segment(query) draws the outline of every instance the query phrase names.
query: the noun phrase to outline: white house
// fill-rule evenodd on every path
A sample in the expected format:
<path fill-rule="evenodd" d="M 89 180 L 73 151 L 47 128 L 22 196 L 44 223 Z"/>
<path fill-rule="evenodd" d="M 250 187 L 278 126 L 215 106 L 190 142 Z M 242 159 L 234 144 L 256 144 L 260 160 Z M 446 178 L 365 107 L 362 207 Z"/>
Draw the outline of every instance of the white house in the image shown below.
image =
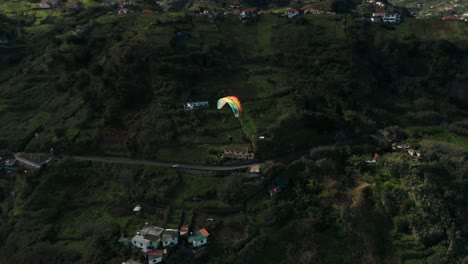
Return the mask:
<path fill-rule="evenodd" d="M 163 233 L 162 232 L 162 236 L 161 243 L 162 241 L 162 246 L 165 247 L 173 246 L 178 244 L 179 231 L 174 229 L 165 229 Z"/>
<path fill-rule="evenodd" d="M 51 161 L 53 157 L 51 154 L 35 153 L 17 153 L 14 155 L 19 164 L 29 168 L 36 169 L 40 169 L 43 165 L 47 164 Z"/>
<path fill-rule="evenodd" d="M 136 247 L 140 248 L 144 251 L 146 252 L 150 247 L 151 249 L 151 242 L 150 240 L 145 238 L 143 235 L 138 234 L 132 238 L 132 245 Z"/>
<path fill-rule="evenodd" d="M 188 238 L 188 242 L 194 247 L 199 247 L 204 245 L 207 243 L 207 239 L 209 235 L 208 231 L 207 230 L 203 228 L 198 231 L 196 231 L 193 235 Z"/>
<path fill-rule="evenodd" d="M 161 234 L 163 233 L 164 229 L 159 227 L 153 226 L 145 226 L 141 231 L 137 233 L 137 235 L 132 238 L 132 244 L 137 247 L 142 249 L 142 251 L 146 252 L 149 250 L 157 248 L 159 244 L 161 241 Z"/>
<path fill-rule="evenodd" d="M 187 102 L 185 106 L 184 105 L 184 109 L 189 111 L 201 108 L 207 108 L 209 107 L 209 103 L 206 101 L 202 101 L 200 102 Z"/>
<path fill-rule="evenodd" d="M 402 20 L 401 19 L 400 15 L 396 13 L 391 14 L 383 13 L 385 12 L 380 12 L 378 13 L 372 13 L 371 20 L 373 22 L 377 22 L 382 21 L 385 23 L 398 23 Z"/>
<path fill-rule="evenodd" d="M 282 15 L 289 17 L 287 18 L 292 18 L 298 15 L 299 13 L 299 11 L 294 8 L 288 8 L 284 14 Z"/>
<path fill-rule="evenodd" d="M 382 2 L 378 1 L 379 2 L 374 3 L 379 6 L 383 7 L 386 5 Z"/>

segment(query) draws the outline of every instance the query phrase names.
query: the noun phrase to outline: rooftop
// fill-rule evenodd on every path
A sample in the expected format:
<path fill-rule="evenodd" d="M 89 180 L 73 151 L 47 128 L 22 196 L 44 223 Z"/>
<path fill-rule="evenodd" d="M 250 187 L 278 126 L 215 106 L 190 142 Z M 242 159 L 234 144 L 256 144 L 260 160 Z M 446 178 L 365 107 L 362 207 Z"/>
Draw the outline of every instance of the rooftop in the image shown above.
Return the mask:
<path fill-rule="evenodd" d="M 144 236 L 151 235 L 158 237 L 164 232 L 164 228 L 153 226 L 148 226 L 141 229 L 140 234 Z"/>
<path fill-rule="evenodd" d="M 15 156 L 16 159 L 22 159 L 36 164 L 41 165 L 49 161 L 50 157 L 50 155 L 49 154 L 39 153 L 17 153 Z"/>
<path fill-rule="evenodd" d="M 224 148 L 224 151 L 227 152 L 235 152 L 248 153 L 249 149 L 248 147 L 240 147 L 232 146 L 228 146 Z"/>
<path fill-rule="evenodd" d="M 164 231 L 162 237 L 163 240 L 168 239 L 170 239 L 175 238 L 179 236 L 179 232 L 180 231 L 171 229 L 167 229 L 165 230 Z"/>

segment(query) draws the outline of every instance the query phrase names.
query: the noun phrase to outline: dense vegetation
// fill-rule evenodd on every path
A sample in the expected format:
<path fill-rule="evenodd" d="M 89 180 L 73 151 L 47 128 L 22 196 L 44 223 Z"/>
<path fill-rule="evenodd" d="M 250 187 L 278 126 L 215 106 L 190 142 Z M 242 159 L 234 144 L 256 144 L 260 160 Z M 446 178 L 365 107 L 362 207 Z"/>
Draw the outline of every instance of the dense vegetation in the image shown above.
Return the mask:
<path fill-rule="evenodd" d="M 327 15 L 304 15 L 292 20 L 273 15 L 262 16 L 257 23 L 241 23 L 235 15 L 218 16 L 212 24 L 208 18 L 184 13 L 134 13 L 117 16 L 87 0 L 81 12 L 30 9 L 28 3 L 16 4 L 0 1 L 0 36 L 9 37 L 9 44 L 0 47 L 0 150 L 4 153 L 15 151 L 46 151 L 53 146 L 60 157 L 49 167 L 37 172 L 1 172 L 0 195 L 2 213 L 0 224 L 0 263 L 116 263 L 137 254 L 117 243 L 120 233 L 131 235 L 146 222 L 177 228 L 182 218 L 193 227 L 205 227 L 202 216 L 211 213 L 221 220 L 213 227 L 205 263 L 226 263 L 466 263 L 468 228 L 466 218 L 467 207 L 468 143 L 467 107 L 468 93 L 468 27 L 462 23 L 408 19 L 399 25 L 376 25 L 349 14 Z M 76 162 L 64 157 L 69 154 L 130 156 L 191 163 L 215 163 L 222 148 L 227 144 L 251 146 L 260 160 L 294 158 L 292 163 L 273 163 L 268 169 L 262 182 L 248 181 L 242 173 L 224 177 L 193 176 L 175 171 L 145 167 Z M 423 160 L 391 150 L 390 143 L 376 132 L 384 127 L 415 148 L 424 150 Z M 213 107 L 218 97 L 235 94 L 243 101 L 244 116 L 237 120 L 228 109 L 218 110 Z M 192 112 L 183 111 L 184 102 L 209 100 L 211 108 Z M 267 188 L 278 181 L 287 182 L 286 190 L 272 198 Z M 179 264 L 192 261 L 179 250 L 169 256 Z M 147 213 L 140 218 L 129 214 L 136 203 L 142 205 Z M 381 156 L 374 165 L 365 163 L 377 151 Z M 207 209 L 235 211 L 227 215 L 216 215 Z M 265 5 L 285 5 L 280 1 L 265 1 Z M 317 4 L 332 6 L 336 1 L 325 1 Z"/>

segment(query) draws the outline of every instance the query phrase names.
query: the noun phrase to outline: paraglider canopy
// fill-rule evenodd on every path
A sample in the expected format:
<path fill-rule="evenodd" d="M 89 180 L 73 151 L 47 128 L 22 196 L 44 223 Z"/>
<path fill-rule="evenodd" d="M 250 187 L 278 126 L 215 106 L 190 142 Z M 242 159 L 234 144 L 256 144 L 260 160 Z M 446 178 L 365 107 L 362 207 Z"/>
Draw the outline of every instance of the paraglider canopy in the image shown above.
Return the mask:
<path fill-rule="evenodd" d="M 228 97 L 224 97 L 218 100 L 217 104 L 217 108 L 220 109 L 222 109 L 226 103 L 230 106 L 235 116 L 236 117 L 240 117 L 242 112 L 242 108 L 240 100 L 237 97 L 233 96 L 226 96 Z"/>

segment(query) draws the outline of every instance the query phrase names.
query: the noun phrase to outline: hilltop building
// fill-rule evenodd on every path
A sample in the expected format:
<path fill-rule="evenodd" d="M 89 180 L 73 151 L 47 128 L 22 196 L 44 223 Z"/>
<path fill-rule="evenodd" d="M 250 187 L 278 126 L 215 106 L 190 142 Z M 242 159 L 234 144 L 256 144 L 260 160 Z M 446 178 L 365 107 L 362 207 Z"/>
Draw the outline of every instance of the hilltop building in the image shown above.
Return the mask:
<path fill-rule="evenodd" d="M 37 153 L 17 153 L 14 155 L 19 164 L 25 167 L 33 169 L 38 169 L 47 164 L 53 159 L 53 154 Z"/>
<path fill-rule="evenodd" d="M 132 238 L 132 244 L 136 247 L 141 248 L 143 252 L 147 252 L 148 250 L 157 248 L 161 241 L 161 236 L 164 230 L 164 228 L 153 226 L 146 226 L 139 232 L 137 232 L 137 235 Z"/>

